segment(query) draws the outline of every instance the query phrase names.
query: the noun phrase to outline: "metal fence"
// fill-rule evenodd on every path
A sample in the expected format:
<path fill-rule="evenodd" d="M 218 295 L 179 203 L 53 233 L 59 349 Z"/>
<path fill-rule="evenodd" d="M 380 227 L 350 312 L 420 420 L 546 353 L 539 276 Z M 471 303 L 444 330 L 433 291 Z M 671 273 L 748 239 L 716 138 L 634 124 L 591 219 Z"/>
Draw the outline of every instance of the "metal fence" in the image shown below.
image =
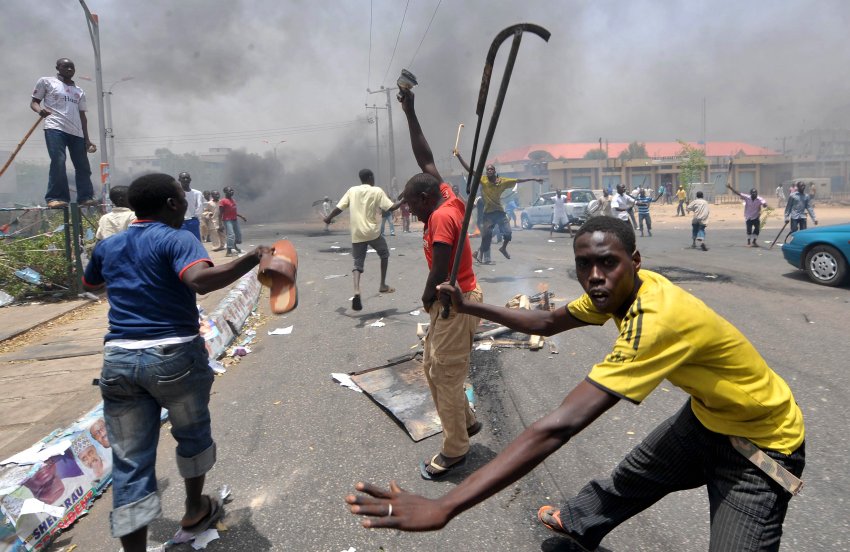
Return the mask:
<path fill-rule="evenodd" d="M 95 235 L 101 211 L 94 207 L 81 208 L 73 202 L 69 207 L 54 209 L 39 207 L 6 208 L 0 209 L 0 305 L 16 302 L 52 300 L 59 300 L 78 295 L 81 291 L 81 278 L 84 265 L 95 242 Z"/>

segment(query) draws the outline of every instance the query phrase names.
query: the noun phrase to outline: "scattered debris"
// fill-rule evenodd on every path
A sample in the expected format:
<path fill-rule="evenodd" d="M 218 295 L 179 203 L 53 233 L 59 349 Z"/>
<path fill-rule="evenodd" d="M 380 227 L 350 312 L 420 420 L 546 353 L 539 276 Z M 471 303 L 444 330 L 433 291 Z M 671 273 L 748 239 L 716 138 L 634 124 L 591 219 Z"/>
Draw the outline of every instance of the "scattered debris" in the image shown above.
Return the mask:
<path fill-rule="evenodd" d="M 328 275 L 324 277 L 324 280 L 328 280 L 338 278 L 343 277 L 346 275 L 335 274 L 331 274 L 333 275 Z"/>
<path fill-rule="evenodd" d="M 422 313 L 421 312 L 420 310 L 414 310 L 409 312 L 409 314 L 413 316 L 418 316 Z"/>
<path fill-rule="evenodd" d="M 387 325 L 383 322 L 383 318 L 381 318 L 379 319 L 371 324 L 370 323 L 370 327 L 383 327 Z"/>
<path fill-rule="evenodd" d="M 214 359 L 209 359 L 209 365 L 212 370 L 216 374 L 223 374 L 227 371 L 225 367 L 218 361 Z"/>
<path fill-rule="evenodd" d="M 293 326 L 292 325 L 282 328 L 277 328 L 273 330 L 268 330 L 268 335 L 290 335 L 293 330 Z"/>
<path fill-rule="evenodd" d="M 417 329 L 416 333 L 417 337 L 422 338 L 423 338 L 427 335 L 428 329 L 430 325 L 430 322 L 426 323 L 417 323 Z"/>
<path fill-rule="evenodd" d="M 549 340 L 547 342 L 549 349 L 549 353 L 552 354 L 559 354 L 559 352 L 557 346 L 553 341 Z"/>
<path fill-rule="evenodd" d="M 13 302 L 15 298 L 8 294 L 4 291 L 0 290 L 0 307 L 5 306 Z"/>
<path fill-rule="evenodd" d="M 355 391 L 362 393 L 362 389 L 355 383 L 353 381 L 348 374 L 340 373 L 331 373 L 332 380 L 333 380 L 340 384 L 341 386 L 346 387 Z"/>
<path fill-rule="evenodd" d="M 230 356 L 237 357 L 241 357 L 245 356 L 251 352 L 251 351 L 248 347 L 240 346 L 236 346 L 238 347 L 234 347 L 233 351 Z"/>
<path fill-rule="evenodd" d="M 31 284 L 40 284 L 42 281 L 42 275 L 31 268 L 27 267 L 22 269 L 16 270 L 14 273 L 15 276 L 24 281 Z"/>
<path fill-rule="evenodd" d="M 101 300 L 100 298 L 92 293 L 88 292 L 85 292 L 78 294 L 78 298 L 85 299 L 99 303 Z"/>
<path fill-rule="evenodd" d="M 485 342 L 480 342 L 475 348 L 475 350 L 489 351 L 492 347 L 492 341 L 483 341 Z"/>

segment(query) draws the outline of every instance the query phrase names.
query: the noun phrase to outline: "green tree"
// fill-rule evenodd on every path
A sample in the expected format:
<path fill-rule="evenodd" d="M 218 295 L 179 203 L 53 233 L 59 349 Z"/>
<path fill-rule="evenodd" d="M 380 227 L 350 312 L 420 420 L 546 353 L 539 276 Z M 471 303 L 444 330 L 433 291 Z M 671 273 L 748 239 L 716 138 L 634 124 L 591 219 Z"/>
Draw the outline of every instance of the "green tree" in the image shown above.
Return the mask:
<path fill-rule="evenodd" d="M 702 149 L 693 146 L 682 140 L 677 140 L 682 147 L 678 155 L 681 159 L 679 166 L 680 171 L 679 176 L 679 181 L 690 198 L 691 183 L 701 182 L 707 165 L 704 153 Z"/>
<path fill-rule="evenodd" d="M 649 156 L 644 143 L 634 141 L 628 144 L 627 149 L 623 150 L 617 157 L 622 161 L 626 161 L 634 159 L 644 159 L 649 158 Z"/>
<path fill-rule="evenodd" d="M 608 158 L 607 153 L 604 149 L 600 148 L 595 148 L 586 152 L 583 159 L 596 160 L 603 160 Z"/>

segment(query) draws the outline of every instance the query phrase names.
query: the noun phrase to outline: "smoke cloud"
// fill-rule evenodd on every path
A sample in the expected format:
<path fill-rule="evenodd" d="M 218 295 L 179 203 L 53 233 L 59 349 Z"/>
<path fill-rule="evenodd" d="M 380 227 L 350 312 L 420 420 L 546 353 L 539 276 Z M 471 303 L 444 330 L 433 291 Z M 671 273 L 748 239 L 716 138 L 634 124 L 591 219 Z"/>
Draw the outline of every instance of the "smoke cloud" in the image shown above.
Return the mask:
<path fill-rule="evenodd" d="M 523 39 L 491 153 L 533 143 L 696 140 L 701 139 L 703 98 L 706 103 L 706 139 L 737 140 L 779 149 L 782 139 L 811 128 L 850 128 L 850 83 L 843 73 L 850 61 L 846 40 L 850 3 L 839 0 L 774 2 L 767 0 L 744 2 L 700 0 L 676 4 L 661 0 L 597 1 L 529 0 L 525 2 L 450 1 L 426 0 L 407 3 L 387 0 L 320 2 L 292 0 L 196 0 L 135 2 L 86 0 L 100 18 L 105 88 L 110 89 L 118 169 L 132 157 L 152 155 L 155 149 L 202 153 L 213 147 L 228 147 L 266 159 L 275 144 L 284 171 L 279 177 L 262 170 L 245 184 L 247 190 L 264 189 L 297 212 L 325 195 L 335 196 L 357 181 L 357 171 L 365 166 L 377 171 L 374 113 L 363 104 L 385 107 L 386 95 L 366 92 L 392 86 L 402 67 L 418 76 L 416 108 L 443 173 L 459 169 L 450 156 L 458 122 L 466 123 L 461 149 L 471 151 L 477 95 L 487 49 L 498 31 L 517 22 L 532 22 L 548 28 L 553 35 L 548 43 L 528 34 Z M 4 53 L 4 107 L 0 112 L 0 150 L 12 150 L 35 117 L 26 107 L 36 78 L 53 73 L 55 59 L 68 56 L 77 63 L 78 76 L 95 76 L 92 48 L 78 0 L 32 3 L 25 0 L 4 0 L 0 29 L 0 47 Z M 400 185 L 416 171 L 403 114 L 392 98 L 397 172 Z M 387 111 L 377 109 L 382 171 L 377 173 L 380 186 L 389 184 Z M 47 162 L 43 139 L 37 132 L 18 156 L 24 161 Z M 77 79 L 89 96 L 90 134 L 98 136 L 95 83 Z M 509 46 L 506 42 L 497 59 L 488 108 L 495 97 Z M 263 200 L 249 207 L 272 216 L 281 211 Z M 233 178 L 247 169 L 234 165 Z M 127 75 L 134 80 L 114 84 Z"/>

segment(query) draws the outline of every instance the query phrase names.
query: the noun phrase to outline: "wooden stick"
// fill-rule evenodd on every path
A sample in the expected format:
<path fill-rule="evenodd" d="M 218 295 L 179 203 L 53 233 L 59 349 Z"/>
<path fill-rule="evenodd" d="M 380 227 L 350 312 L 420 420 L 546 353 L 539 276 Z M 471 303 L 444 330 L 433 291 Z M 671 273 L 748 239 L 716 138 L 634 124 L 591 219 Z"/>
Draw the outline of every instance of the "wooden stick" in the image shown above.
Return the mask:
<path fill-rule="evenodd" d="M 2 176 L 11 164 L 14 159 L 20 150 L 42 120 L 43 118 L 39 116 L 39 117 L 32 126 L 12 153 L 11 155 L 0 171 L 0 176 Z"/>
<path fill-rule="evenodd" d="M 457 156 L 458 150 L 459 140 L 461 133 L 462 129 L 464 128 L 464 124 L 460 123 L 458 127 L 456 138 L 456 140 L 452 153 Z"/>

